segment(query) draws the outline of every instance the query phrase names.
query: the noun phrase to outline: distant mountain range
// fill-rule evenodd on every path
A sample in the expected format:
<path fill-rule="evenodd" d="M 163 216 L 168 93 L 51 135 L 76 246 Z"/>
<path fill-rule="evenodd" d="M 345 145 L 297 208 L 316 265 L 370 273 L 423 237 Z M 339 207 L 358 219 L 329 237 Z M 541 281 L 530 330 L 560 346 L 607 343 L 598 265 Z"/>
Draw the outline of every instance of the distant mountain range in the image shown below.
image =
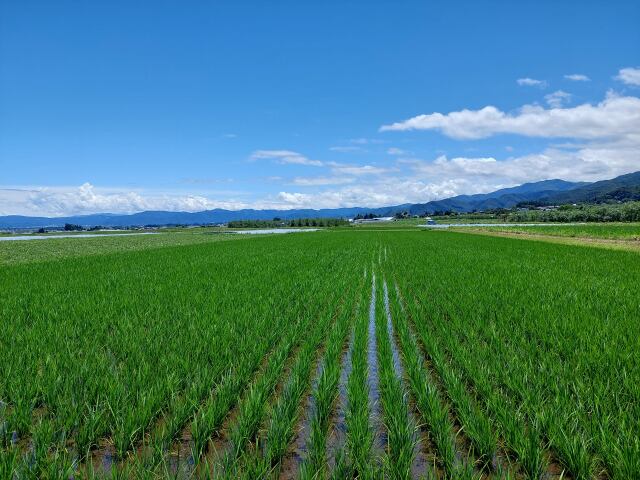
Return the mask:
<path fill-rule="evenodd" d="M 366 208 L 362 207 L 327 209 L 256 210 L 252 209 L 234 210 L 215 209 L 192 213 L 186 212 L 148 211 L 127 215 L 105 213 L 79 216 L 58 217 L 0 216 L 0 228 L 51 228 L 62 227 L 67 223 L 85 226 L 123 227 L 153 225 L 195 225 L 224 223 L 234 220 L 268 220 L 277 217 L 284 219 L 334 217 L 350 218 L 360 214 L 372 213 L 379 216 L 390 216 L 398 212 L 407 211 L 414 215 L 430 214 L 439 211 L 470 212 L 501 208 L 511 208 L 522 203 L 541 205 L 551 205 L 587 202 L 595 203 L 613 201 L 640 200 L 640 171 L 611 179 L 592 183 L 582 182 L 570 182 L 556 179 L 524 184 L 514 187 L 502 189 L 487 194 L 461 195 L 441 200 L 418 204 L 407 204 L 375 208 Z"/>

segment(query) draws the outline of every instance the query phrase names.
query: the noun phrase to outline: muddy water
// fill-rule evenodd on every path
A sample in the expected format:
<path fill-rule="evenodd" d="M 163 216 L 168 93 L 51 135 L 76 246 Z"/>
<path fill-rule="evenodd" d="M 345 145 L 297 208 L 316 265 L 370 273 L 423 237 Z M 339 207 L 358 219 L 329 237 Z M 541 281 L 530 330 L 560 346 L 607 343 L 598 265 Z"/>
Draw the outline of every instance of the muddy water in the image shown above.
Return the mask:
<path fill-rule="evenodd" d="M 371 404 L 373 431 L 374 435 L 373 448 L 373 454 L 374 458 L 380 458 L 385 450 L 387 443 L 387 437 L 383 422 L 382 412 L 382 408 L 380 400 L 379 373 L 377 359 L 377 348 L 375 327 L 376 305 L 376 277 L 374 272 L 372 278 L 372 291 L 369 312 L 368 341 L 367 358 L 368 372 L 369 395 Z"/>
<path fill-rule="evenodd" d="M 117 468 L 117 462 L 115 449 L 112 444 L 104 443 L 91 453 L 91 469 L 96 473 L 105 477 L 111 476 L 113 474 L 113 470 Z"/>
<path fill-rule="evenodd" d="M 192 445 L 192 440 L 190 428 L 183 430 L 179 443 L 168 453 L 167 460 L 169 472 L 176 478 L 189 478 L 193 473 L 195 466 L 195 461 L 192 455 L 191 447 Z"/>

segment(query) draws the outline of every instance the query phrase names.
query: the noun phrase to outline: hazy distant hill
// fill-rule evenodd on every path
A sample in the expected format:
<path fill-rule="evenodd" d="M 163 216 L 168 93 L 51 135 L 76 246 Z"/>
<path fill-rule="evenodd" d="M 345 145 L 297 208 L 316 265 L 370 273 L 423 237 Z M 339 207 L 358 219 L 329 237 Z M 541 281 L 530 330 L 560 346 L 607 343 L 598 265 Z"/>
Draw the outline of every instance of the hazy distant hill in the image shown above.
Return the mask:
<path fill-rule="evenodd" d="M 359 214 L 371 213 L 381 216 L 393 215 L 397 212 L 408 211 L 412 214 L 432 213 L 438 211 L 470 212 L 498 208 L 511 208 L 522 202 L 535 202 L 541 204 L 554 204 L 588 202 L 600 202 L 620 200 L 640 200 L 640 171 L 607 180 L 592 183 L 557 180 L 546 180 L 498 190 L 487 194 L 463 195 L 421 204 L 408 204 L 375 208 L 355 207 L 351 208 L 323 209 L 262 210 L 246 209 L 237 211 L 218 209 L 192 213 L 188 212 L 149 211 L 129 215 L 111 214 L 100 214 L 51 218 L 45 217 L 11 216 L 0 217 L 0 228 L 20 228 L 61 227 L 68 223 L 90 226 L 100 225 L 107 227 L 121 226 L 168 225 L 193 225 L 223 223 L 233 220 L 268 220 L 277 217 L 284 219 L 330 217 L 353 217 Z"/>

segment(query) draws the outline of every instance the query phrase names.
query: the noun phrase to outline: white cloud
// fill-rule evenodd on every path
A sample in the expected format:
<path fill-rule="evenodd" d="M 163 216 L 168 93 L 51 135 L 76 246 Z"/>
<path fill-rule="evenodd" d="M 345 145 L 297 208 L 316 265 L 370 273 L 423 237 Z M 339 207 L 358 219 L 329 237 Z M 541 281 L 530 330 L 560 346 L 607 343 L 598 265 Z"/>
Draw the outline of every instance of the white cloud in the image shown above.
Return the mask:
<path fill-rule="evenodd" d="M 348 175 L 358 176 L 365 175 L 379 175 L 387 173 L 391 171 L 391 169 L 366 165 L 359 166 L 353 165 L 342 165 L 336 164 L 332 169 L 333 172 Z"/>
<path fill-rule="evenodd" d="M 375 144 L 379 144 L 384 143 L 384 140 L 379 139 L 361 138 L 354 138 L 349 140 L 349 143 L 360 145 Z"/>
<path fill-rule="evenodd" d="M 618 176 L 639 169 L 638 154 L 640 150 L 640 137 L 633 141 L 625 140 L 611 142 L 593 143 L 575 148 L 567 148 L 549 147 L 538 153 L 499 160 L 493 157 L 460 157 L 448 158 L 442 155 L 433 161 L 428 162 L 414 159 L 405 161 L 418 177 L 439 181 L 446 179 L 457 179 L 490 186 L 508 186 L 554 178 L 576 181 L 594 181 Z"/>
<path fill-rule="evenodd" d="M 590 81 L 590 79 L 588 76 L 581 74 L 567 74 L 569 75 L 564 75 L 564 78 L 568 80 L 574 81 L 585 82 Z"/>
<path fill-rule="evenodd" d="M 470 185 L 466 185 L 462 182 L 448 180 L 436 183 L 408 178 L 390 178 L 383 181 L 351 185 L 339 189 L 310 193 L 290 192 L 282 191 L 268 204 L 275 208 L 334 208 L 359 206 L 366 207 L 392 206 L 397 204 L 426 202 L 433 199 L 449 197 L 468 187 L 474 188 Z M 473 193 L 478 193 L 475 188 Z"/>
<path fill-rule="evenodd" d="M 392 147 L 387 149 L 387 154 L 392 155 L 409 155 L 411 152 L 398 148 L 394 147 Z"/>
<path fill-rule="evenodd" d="M 334 146 L 329 148 L 330 152 L 331 151 L 342 153 L 366 152 L 367 151 L 363 148 L 358 146 Z"/>
<path fill-rule="evenodd" d="M 128 191 L 121 189 L 108 189 L 96 188 L 88 182 L 78 187 L 50 187 L 18 189 L 0 189 L 0 215 L 6 215 L 13 214 L 35 216 L 56 216 L 77 215 L 93 213 L 130 213 L 148 210 L 188 211 L 192 212 L 215 208 L 237 209 L 246 207 L 245 203 L 231 200 L 227 201 L 218 201 L 199 195 L 175 195 Z"/>
<path fill-rule="evenodd" d="M 489 137 L 498 134 L 514 134 L 532 137 L 554 138 L 563 137 L 586 139 L 593 139 L 622 136 L 640 133 L 640 98 L 609 93 L 603 101 L 596 105 L 586 104 L 564 109 L 548 109 L 538 106 L 526 105 L 513 114 L 506 113 L 493 106 L 488 106 L 478 110 L 464 110 L 444 114 L 440 113 L 424 114 L 407 120 L 380 127 L 381 131 L 438 130 L 448 137 L 459 139 L 477 139 Z"/>
<path fill-rule="evenodd" d="M 549 94 L 545 95 L 545 99 L 548 105 L 554 108 L 560 108 L 571 100 L 572 95 L 568 93 L 561 90 L 559 90 Z"/>
<path fill-rule="evenodd" d="M 296 164 L 314 166 L 323 166 L 324 162 L 317 160 L 312 160 L 296 152 L 287 150 L 257 150 L 252 153 L 250 157 L 251 160 L 267 159 L 274 159 L 283 164 Z"/>
<path fill-rule="evenodd" d="M 516 80 L 517 84 L 521 86 L 533 86 L 541 88 L 546 88 L 548 84 L 546 81 L 529 78 L 521 78 Z"/>
<path fill-rule="evenodd" d="M 631 67 L 627 68 L 620 69 L 618 74 L 615 78 L 620 81 L 628 85 L 635 86 L 640 86 L 640 67 Z"/>
<path fill-rule="evenodd" d="M 292 185 L 303 186 L 317 186 L 334 185 L 338 185 L 352 183 L 356 180 L 354 178 L 346 177 L 338 177 L 336 176 L 332 177 L 322 176 L 317 177 L 298 177 L 294 178 L 291 182 Z"/>

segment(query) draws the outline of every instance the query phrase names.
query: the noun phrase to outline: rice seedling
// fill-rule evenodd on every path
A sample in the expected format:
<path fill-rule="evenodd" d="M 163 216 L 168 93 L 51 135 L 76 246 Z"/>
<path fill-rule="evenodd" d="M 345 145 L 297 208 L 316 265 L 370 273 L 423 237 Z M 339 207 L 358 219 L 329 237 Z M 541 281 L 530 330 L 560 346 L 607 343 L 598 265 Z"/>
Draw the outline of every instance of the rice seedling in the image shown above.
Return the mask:
<path fill-rule="evenodd" d="M 391 343 L 393 339 L 389 333 L 391 318 L 388 317 L 388 301 L 386 280 L 381 286 L 378 279 L 381 288 L 377 288 L 376 331 L 378 361 L 380 368 L 381 400 L 388 439 L 386 457 L 384 462 L 386 475 L 394 479 L 406 479 L 411 477 L 411 467 L 414 459 L 416 438 L 415 437 L 416 426 L 411 421 L 407 399 L 402 383 L 401 373 L 399 366 L 394 365 L 394 361 Z"/>
<path fill-rule="evenodd" d="M 298 417 L 300 401 L 304 393 L 308 389 L 311 366 L 319 347 L 325 341 L 327 321 L 324 328 L 317 328 L 299 354 L 281 393 L 270 413 L 270 420 L 264 436 L 258 443 L 255 454 L 248 460 L 244 474 L 249 478 L 262 478 L 269 472 L 275 469 L 286 452 Z M 340 322 L 335 322 L 332 331 L 340 331 L 341 327 Z M 350 301 L 346 307 L 346 312 L 350 311 Z M 341 312 L 336 314 L 341 317 Z M 350 298 L 349 293 L 346 298 Z M 345 306 L 342 306 L 344 312 Z"/>
<path fill-rule="evenodd" d="M 392 295 L 396 290 L 392 290 L 391 310 L 399 340 L 402 357 L 411 389 L 418 409 L 429 431 L 430 437 L 438 452 L 441 465 L 448 477 L 452 478 L 456 473 L 454 430 L 448 416 L 448 412 L 429 372 L 425 365 L 415 337 L 409 328 L 404 312 L 400 309 L 397 297 Z"/>
<path fill-rule="evenodd" d="M 314 406 L 310 423 L 310 430 L 307 448 L 307 454 L 300 468 L 300 477 L 307 479 L 326 476 L 326 460 L 327 437 L 332 410 L 337 399 L 341 364 L 340 363 L 343 347 L 353 323 L 353 318 L 357 317 L 363 299 L 356 297 L 355 308 L 352 312 L 344 311 L 327 342 L 327 347 L 320 376 L 313 394 L 314 400 Z"/>
<path fill-rule="evenodd" d="M 369 318 L 367 309 L 362 308 L 356 320 L 352 357 L 352 369 L 348 379 L 347 388 L 347 395 L 348 401 L 345 420 L 347 429 L 346 450 L 346 457 L 345 464 L 340 470 L 349 469 L 351 476 L 364 478 L 371 478 L 373 474 L 371 459 L 374 436 L 372 425 L 370 421 L 371 407 L 369 400 L 369 388 L 367 380 L 367 351 Z"/>

